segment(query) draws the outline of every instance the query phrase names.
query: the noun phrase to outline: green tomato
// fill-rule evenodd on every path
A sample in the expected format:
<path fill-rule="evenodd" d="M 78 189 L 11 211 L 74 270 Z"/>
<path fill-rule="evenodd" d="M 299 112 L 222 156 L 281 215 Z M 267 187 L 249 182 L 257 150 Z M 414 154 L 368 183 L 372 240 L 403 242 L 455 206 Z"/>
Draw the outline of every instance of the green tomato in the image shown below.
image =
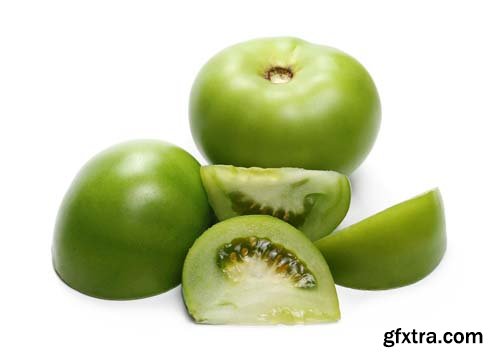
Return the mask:
<path fill-rule="evenodd" d="M 208 196 L 208 200 L 219 220 L 223 220 L 238 216 L 256 214 L 270 215 L 281 219 L 302 231 L 310 240 L 316 240 L 330 234 L 341 222 L 349 209 L 351 193 L 350 183 L 346 176 L 334 171 L 324 171 L 289 168 L 268 169 L 258 168 L 245 168 L 226 165 L 210 165 L 201 167 L 201 176 L 203 184 Z"/>
<path fill-rule="evenodd" d="M 445 215 L 441 197 L 438 188 L 396 205 L 366 219 L 315 242 L 327 261 L 335 277 L 336 283 L 347 287 L 363 289 L 385 289 L 403 286 L 413 283 L 425 277 L 438 265 L 444 254 L 446 247 Z"/>
<path fill-rule="evenodd" d="M 158 294 L 180 284 L 183 261 L 193 241 L 210 225 L 211 211 L 199 176 L 200 166 L 194 158 L 182 149 L 164 142 L 143 140 L 119 144 L 99 154 L 87 163 L 73 182 L 62 203 L 57 221 L 53 246 L 53 261 L 55 269 L 63 281 L 76 290 L 95 297 L 110 299 L 132 299 Z"/>
<path fill-rule="evenodd" d="M 191 247 L 184 263 L 182 284 L 183 296 L 187 309 L 196 322 L 212 324 L 289 324 L 330 322 L 340 320 L 340 311 L 334 282 L 328 266 L 320 252 L 306 236 L 288 223 L 267 215 L 248 215 L 231 218 L 216 224 L 201 235 Z"/>
<path fill-rule="evenodd" d="M 255 166 L 268 168 L 285 167 L 325 170 L 334 170 L 349 174 L 361 164 L 373 146 L 380 125 L 380 102 L 376 88 L 370 76 L 360 63 L 341 51 L 328 47 L 312 44 L 296 38 L 267 38 L 249 41 L 227 48 L 215 56 L 202 68 L 193 86 L 190 101 L 190 118 L 192 134 L 200 150 L 210 162 L 247 167 Z"/>

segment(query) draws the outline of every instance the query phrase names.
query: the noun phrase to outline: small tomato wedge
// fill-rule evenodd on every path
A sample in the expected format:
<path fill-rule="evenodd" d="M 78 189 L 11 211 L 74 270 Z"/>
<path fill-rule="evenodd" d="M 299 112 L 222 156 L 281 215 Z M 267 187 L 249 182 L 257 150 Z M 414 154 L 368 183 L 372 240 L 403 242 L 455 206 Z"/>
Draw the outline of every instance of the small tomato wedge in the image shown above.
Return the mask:
<path fill-rule="evenodd" d="M 265 215 L 250 215 L 232 218 L 216 224 L 201 235 L 188 252 L 183 269 L 182 287 L 184 301 L 189 313 L 196 322 L 211 324 L 288 324 L 330 322 L 338 320 L 340 316 L 338 301 L 333 279 L 327 264 L 320 252 L 306 236 L 295 228 L 281 220 Z"/>
<path fill-rule="evenodd" d="M 295 168 L 246 168 L 223 165 L 210 165 L 201 168 L 201 178 L 208 195 L 209 201 L 220 221 L 236 216 L 258 214 L 270 215 L 281 219 L 302 231 L 313 241 L 331 233 L 345 217 L 350 205 L 350 184 L 348 179 L 345 175 L 332 171 L 307 170 Z"/>
<path fill-rule="evenodd" d="M 413 283 L 427 276 L 440 263 L 446 248 L 446 241 L 445 218 L 443 205 L 439 190 L 435 189 L 389 208 L 360 222 L 341 230 L 315 242 L 327 261 L 334 274 L 337 283 L 347 287 L 362 289 L 386 289 L 398 287 Z"/>

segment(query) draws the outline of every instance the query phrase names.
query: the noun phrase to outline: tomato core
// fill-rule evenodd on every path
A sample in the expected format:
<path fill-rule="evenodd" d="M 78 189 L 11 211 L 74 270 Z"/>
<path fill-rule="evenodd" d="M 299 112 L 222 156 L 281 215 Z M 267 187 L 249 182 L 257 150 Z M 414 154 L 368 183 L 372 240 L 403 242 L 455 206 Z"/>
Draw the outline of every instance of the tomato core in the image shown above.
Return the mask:
<path fill-rule="evenodd" d="M 264 77 L 272 83 L 275 84 L 279 84 L 288 83 L 293 77 L 293 72 L 288 68 L 281 67 L 277 66 L 273 67 L 272 67 L 266 71 Z"/>

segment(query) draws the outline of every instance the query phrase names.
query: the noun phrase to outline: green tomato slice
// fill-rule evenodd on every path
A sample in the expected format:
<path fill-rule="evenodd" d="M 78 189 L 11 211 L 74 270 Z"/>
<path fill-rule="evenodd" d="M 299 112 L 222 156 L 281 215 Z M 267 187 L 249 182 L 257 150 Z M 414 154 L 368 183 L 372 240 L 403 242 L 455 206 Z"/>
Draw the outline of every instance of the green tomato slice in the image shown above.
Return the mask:
<path fill-rule="evenodd" d="M 340 316 L 337 297 L 333 279 L 327 264 L 319 251 L 307 237 L 295 228 L 281 220 L 265 215 L 250 215 L 233 218 L 216 224 L 199 237 L 189 251 L 184 264 L 182 284 L 184 301 L 189 312 L 196 322 L 212 324 L 268 324 L 283 323 L 287 324 L 329 322 L 338 320 Z"/>
<path fill-rule="evenodd" d="M 335 275 L 338 284 L 348 287 L 362 289 L 386 289 L 398 287 L 413 283 L 425 277 L 438 265 L 444 254 L 446 247 L 445 215 L 439 189 L 435 189 L 394 206 L 364 220 L 317 241 L 315 244 L 321 251 Z"/>
<path fill-rule="evenodd" d="M 258 214 L 270 215 L 281 219 L 291 224 L 306 234 L 313 241 L 331 233 L 345 217 L 350 205 L 350 184 L 346 176 L 334 171 L 326 171 L 308 170 L 293 168 L 246 168 L 223 165 L 210 165 L 201 168 L 201 177 L 211 205 L 219 220 L 224 220 L 236 216 Z"/>

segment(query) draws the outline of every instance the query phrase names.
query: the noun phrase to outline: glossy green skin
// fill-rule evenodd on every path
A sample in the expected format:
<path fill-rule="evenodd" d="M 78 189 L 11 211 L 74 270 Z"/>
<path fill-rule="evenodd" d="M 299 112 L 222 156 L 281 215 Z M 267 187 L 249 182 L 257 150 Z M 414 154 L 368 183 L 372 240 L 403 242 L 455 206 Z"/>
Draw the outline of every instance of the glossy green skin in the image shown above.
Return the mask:
<path fill-rule="evenodd" d="M 435 189 L 387 209 L 362 221 L 315 242 L 327 261 L 335 277 L 336 283 L 348 287 L 362 289 L 386 289 L 398 287 L 413 283 L 425 277 L 439 264 L 445 252 L 446 246 L 446 234 L 444 210 L 439 190 Z"/>
<path fill-rule="evenodd" d="M 145 140 L 119 144 L 97 155 L 87 163 L 74 180 L 61 205 L 56 226 L 53 247 L 53 261 L 55 269 L 64 282 L 78 291 L 96 297 L 108 299 L 133 299 L 158 294 L 176 286 L 180 283 L 183 262 L 189 248 L 196 238 L 210 225 L 211 213 L 199 174 L 200 165 L 191 155 L 176 146 L 160 141 Z"/>
<path fill-rule="evenodd" d="M 190 118 L 193 137 L 203 155 L 212 163 L 233 165 L 245 167 L 295 167 L 308 169 L 333 170 L 348 174 L 360 165 L 373 146 L 380 125 L 380 102 L 376 88 L 369 74 L 355 59 L 336 49 L 317 45 L 295 38 L 265 38 L 238 44 L 224 50 L 211 59 L 200 71 L 192 89 L 190 101 Z M 295 74 L 289 82 L 280 84 L 270 82 L 264 76 L 267 70 L 276 66 L 288 68 Z"/>

